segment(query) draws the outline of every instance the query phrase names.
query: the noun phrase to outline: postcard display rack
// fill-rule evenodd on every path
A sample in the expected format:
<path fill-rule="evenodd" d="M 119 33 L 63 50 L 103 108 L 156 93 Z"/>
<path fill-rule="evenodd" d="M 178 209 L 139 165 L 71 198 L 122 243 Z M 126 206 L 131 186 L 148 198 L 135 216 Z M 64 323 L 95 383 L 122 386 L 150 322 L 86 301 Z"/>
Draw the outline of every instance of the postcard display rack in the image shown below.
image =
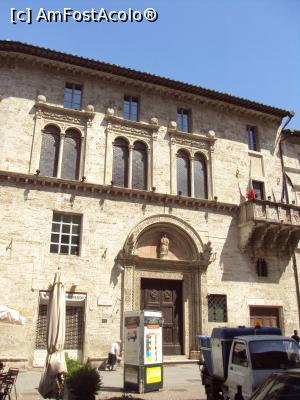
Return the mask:
<path fill-rule="evenodd" d="M 131 311 L 125 312 L 124 319 L 124 389 L 131 390 L 142 393 L 158 390 L 163 387 L 162 343 L 162 315 L 161 311 L 156 311 L 144 310 L 142 311 Z"/>

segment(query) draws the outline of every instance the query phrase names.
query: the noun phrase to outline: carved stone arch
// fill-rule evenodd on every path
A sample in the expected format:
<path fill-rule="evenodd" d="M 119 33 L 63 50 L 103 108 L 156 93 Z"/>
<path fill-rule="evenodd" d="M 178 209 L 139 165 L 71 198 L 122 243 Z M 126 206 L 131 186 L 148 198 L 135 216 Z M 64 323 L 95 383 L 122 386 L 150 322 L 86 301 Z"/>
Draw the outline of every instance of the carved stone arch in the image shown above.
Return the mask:
<path fill-rule="evenodd" d="M 129 139 L 125 136 L 121 135 L 119 135 L 115 137 L 112 143 L 114 145 L 118 139 L 125 141 L 127 144 L 128 145 L 130 145 L 131 144 Z"/>
<path fill-rule="evenodd" d="M 57 129 L 58 129 L 59 133 L 63 132 L 62 131 L 61 126 L 58 124 L 54 122 L 51 122 L 47 121 L 44 125 L 42 131 L 42 133 L 45 133 L 46 129 L 49 128 L 53 127 Z"/>
<path fill-rule="evenodd" d="M 189 158 L 193 155 L 192 154 L 190 150 L 191 149 L 188 149 L 184 147 L 181 147 L 177 149 L 176 155 L 177 157 L 179 152 L 183 152 L 186 153 Z"/>
<path fill-rule="evenodd" d="M 206 163 L 209 163 L 209 158 L 207 152 L 202 151 L 197 149 L 197 151 L 196 149 L 193 153 L 193 157 L 196 157 L 198 155 L 202 156 Z"/>
<path fill-rule="evenodd" d="M 154 253 L 153 251 L 148 255 L 145 250 L 141 249 L 142 245 L 148 244 L 153 247 L 153 240 L 155 240 L 158 247 L 160 238 L 163 234 L 167 234 L 170 240 L 176 240 L 176 244 L 181 245 L 180 249 L 175 250 L 170 242 L 170 260 L 187 261 L 194 261 L 201 260 L 201 256 L 204 246 L 203 242 L 197 232 L 189 224 L 177 217 L 169 215 L 156 215 L 146 218 L 141 222 L 131 231 L 126 240 L 124 246 L 124 251 L 125 255 L 130 256 L 136 255 L 140 257 L 151 258 L 158 258 L 159 255 Z"/>
<path fill-rule="evenodd" d="M 70 126 L 65 130 L 65 134 L 66 134 L 71 131 L 74 132 L 76 132 L 82 140 L 83 136 L 84 138 L 84 133 L 77 127 Z"/>
<path fill-rule="evenodd" d="M 137 143 L 141 143 L 145 146 L 146 150 L 149 150 L 150 149 L 149 145 L 145 140 L 141 139 L 137 139 L 133 141 L 133 145 L 135 145 Z"/>

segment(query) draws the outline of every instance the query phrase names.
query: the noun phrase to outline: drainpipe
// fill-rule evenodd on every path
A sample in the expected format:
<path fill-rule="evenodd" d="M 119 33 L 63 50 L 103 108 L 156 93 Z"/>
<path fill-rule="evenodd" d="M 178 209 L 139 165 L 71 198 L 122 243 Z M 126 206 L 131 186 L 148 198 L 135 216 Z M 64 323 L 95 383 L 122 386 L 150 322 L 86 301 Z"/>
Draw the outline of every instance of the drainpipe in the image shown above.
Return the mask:
<path fill-rule="evenodd" d="M 300 290 L 299 283 L 298 270 L 296 256 L 296 252 L 294 251 L 292 256 L 293 268 L 295 284 L 296 290 L 296 294 L 298 311 L 298 315 L 299 327 L 300 325 Z M 282 141 L 285 139 L 280 139 L 279 144 L 279 151 L 281 163 L 282 172 L 282 176 L 285 194 L 286 196 L 286 201 L 289 205 L 289 197 L 287 187 L 287 182 L 285 177 L 283 153 L 282 148 Z M 295 114 L 292 112 L 288 115 L 288 119 L 285 123 L 281 130 L 282 132 L 284 129 L 288 124 L 291 120 Z"/>

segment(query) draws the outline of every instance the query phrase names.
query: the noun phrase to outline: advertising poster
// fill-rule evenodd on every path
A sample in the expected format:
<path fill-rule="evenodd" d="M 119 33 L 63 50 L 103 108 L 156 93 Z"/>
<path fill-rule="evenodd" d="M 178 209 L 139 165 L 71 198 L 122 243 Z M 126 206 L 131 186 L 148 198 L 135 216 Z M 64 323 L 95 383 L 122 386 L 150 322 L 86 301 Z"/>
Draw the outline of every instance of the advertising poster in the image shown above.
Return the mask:
<path fill-rule="evenodd" d="M 125 351 L 125 359 L 124 361 L 126 364 L 139 365 L 139 358 L 140 348 L 139 350 L 140 342 L 140 333 L 139 335 L 140 320 L 139 316 L 126 316 L 125 319 L 124 341 Z"/>
<path fill-rule="evenodd" d="M 162 370 L 161 366 L 157 366 L 159 367 L 148 367 L 146 370 L 146 384 L 151 384 L 158 383 L 162 381 Z"/>
<path fill-rule="evenodd" d="M 162 363 L 162 321 L 161 317 L 151 316 L 145 316 L 144 323 L 144 346 L 145 350 L 144 355 L 144 364 L 151 364 Z"/>

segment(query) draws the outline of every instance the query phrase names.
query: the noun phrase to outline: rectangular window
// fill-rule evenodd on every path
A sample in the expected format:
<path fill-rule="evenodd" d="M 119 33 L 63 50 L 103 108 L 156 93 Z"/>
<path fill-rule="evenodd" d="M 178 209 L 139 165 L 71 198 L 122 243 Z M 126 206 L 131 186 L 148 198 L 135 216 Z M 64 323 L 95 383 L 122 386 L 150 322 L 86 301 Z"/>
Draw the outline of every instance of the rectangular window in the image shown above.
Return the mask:
<path fill-rule="evenodd" d="M 70 83 L 66 83 L 64 91 L 64 106 L 65 108 L 69 108 L 77 110 L 80 110 L 81 108 L 82 87 L 81 85 Z"/>
<path fill-rule="evenodd" d="M 189 132 L 190 130 L 190 113 L 188 110 L 182 109 L 178 109 L 177 114 L 177 122 L 178 130 L 179 130 L 183 132 Z"/>
<path fill-rule="evenodd" d="M 81 216 L 77 215 L 55 213 L 54 211 L 53 216 L 52 227 L 50 248 L 50 252 L 60 254 L 75 255 L 79 255 L 80 234 L 81 230 Z"/>
<path fill-rule="evenodd" d="M 234 345 L 232 356 L 232 362 L 233 364 L 241 366 L 246 367 L 248 366 L 248 362 L 246 348 L 245 343 L 240 342 L 236 342 Z"/>
<path fill-rule="evenodd" d="M 210 294 L 212 295 L 208 295 L 208 322 L 227 322 L 227 302 L 226 295 L 220 295 Z"/>
<path fill-rule="evenodd" d="M 124 96 L 123 113 L 123 118 L 129 120 L 134 121 L 138 121 L 139 119 L 139 99 L 140 98 L 126 95 Z"/>
<path fill-rule="evenodd" d="M 247 129 L 248 146 L 249 150 L 258 151 L 259 151 L 258 142 L 258 138 L 257 131 L 256 127 L 250 126 L 248 126 Z"/>
<path fill-rule="evenodd" d="M 265 199 L 264 190 L 264 183 L 262 182 L 257 181 L 253 180 L 252 182 L 255 193 L 255 198 L 260 200 L 264 200 Z"/>

